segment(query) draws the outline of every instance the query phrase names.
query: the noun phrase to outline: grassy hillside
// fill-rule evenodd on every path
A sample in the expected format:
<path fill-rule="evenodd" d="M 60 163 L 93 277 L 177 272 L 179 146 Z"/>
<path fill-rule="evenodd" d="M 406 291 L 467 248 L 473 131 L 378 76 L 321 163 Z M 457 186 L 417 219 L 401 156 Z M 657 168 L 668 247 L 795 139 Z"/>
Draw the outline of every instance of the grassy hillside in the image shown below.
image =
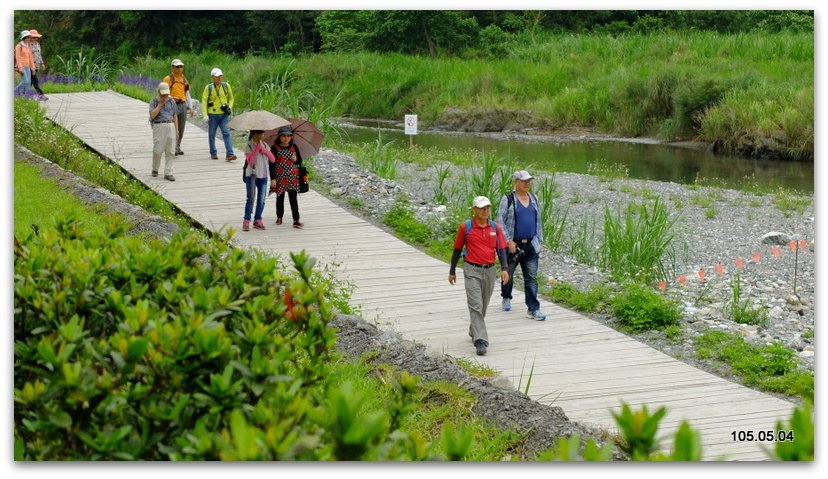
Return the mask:
<path fill-rule="evenodd" d="M 181 52 L 187 63 L 187 72 L 199 94 L 212 66 L 222 67 L 226 80 L 234 85 L 240 107 L 271 107 L 294 112 L 400 119 L 405 113 L 418 113 L 424 125 L 442 120 L 448 109 L 459 109 L 469 115 L 492 109 L 523 112 L 526 124 L 542 128 L 586 127 L 626 136 L 653 136 L 665 139 L 697 139 L 715 144 L 721 151 L 749 155 L 771 154 L 794 159 L 813 159 L 814 89 L 814 39 L 812 33 L 748 33 L 727 35 L 708 32 L 612 36 L 592 34 L 562 34 L 516 46 L 500 60 L 469 60 L 374 53 L 326 54 L 301 57 L 248 57 L 241 59 L 209 52 L 196 57 Z M 159 79 L 168 72 L 167 59 L 144 58 L 136 62 L 131 72 Z"/>

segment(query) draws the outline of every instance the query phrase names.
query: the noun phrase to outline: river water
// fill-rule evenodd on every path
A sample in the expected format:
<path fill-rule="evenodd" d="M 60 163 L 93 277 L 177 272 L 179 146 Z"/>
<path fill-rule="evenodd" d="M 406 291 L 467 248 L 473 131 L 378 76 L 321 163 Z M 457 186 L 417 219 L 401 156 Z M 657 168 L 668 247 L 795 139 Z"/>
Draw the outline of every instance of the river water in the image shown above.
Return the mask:
<path fill-rule="evenodd" d="M 525 141 L 512 138 L 499 138 L 489 135 L 430 132 L 421 130 L 412 140 L 417 145 L 442 149 L 474 149 L 495 155 L 531 170 L 589 173 L 590 165 L 605 169 L 623 165 L 631 178 L 688 184 L 700 180 L 714 180 L 715 184 L 734 189 L 753 189 L 747 185 L 757 185 L 763 189 L 781 186 L 809 194 L 814 192 L 814 163 L 756 160 L 724 155 L 717 155 L 698 149 L 643 142 L 617 141 Z M 373 143 L 380 139 L 382 143 L 393 142 L 401 146 L 409 145 L 410 138 L 403 133 L 402 126 L 385 121 L 348 119 L 338 122 L 345 140 L 356 143 L 366 142 Z"/>

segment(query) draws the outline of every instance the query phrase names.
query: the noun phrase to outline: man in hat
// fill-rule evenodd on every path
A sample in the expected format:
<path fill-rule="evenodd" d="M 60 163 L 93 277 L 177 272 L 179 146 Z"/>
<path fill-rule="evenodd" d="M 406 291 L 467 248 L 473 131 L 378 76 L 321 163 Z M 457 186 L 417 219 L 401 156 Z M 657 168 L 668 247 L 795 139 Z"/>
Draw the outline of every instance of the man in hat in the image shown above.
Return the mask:
<path fill-rule="evenodd" d="M 149 105 L 149 114 L 153 132 L 152 176 L 157 178 L 160 165 L 161 154 L 165 153 L 165 163 L 164 178 L 169 181 L 175 181 L 172 171 L 175 156 L 173 150 L 178 132 L 178 118 L 176 104 L 170 95 L 170 86 L 162 81 L 158 86 L 158 97 L 153 99 Z"/>
<path fill-rule="evenodd" d="M 163 81 L 169 85 L 170 91 L 170 95 L 177 108 L 177 115 L 178 119 L 177 124 L 177 136 L 175 148 L 175 155 L 183 155 L 184 153 L 181 149 L 181 140 L 182 142 L 188 112 L 193 116 L 191 97 L 189 92 L 190 86 L 184 72 L 184 64 L 180 59 L 176 58 L 171 63 L 171 74 L 164 77 Z"/>
<path fill-rule="evenodd" d="M 201 101 L 202 107 L 202 118 L 208 121 L 208 141 L 209 151 L 212 159 L 218 159 L 215 137 L 217 129 L 221 129 L 225 148 L 227 161 L 232 161 L 237 158 L 234 152 L 230 130 L 228 124 L 231 118 L 234 101 L 233 93 L 229 83 L 223 81 L 223 71 L 218 68 L 213 68 L 211 72 L 212 82 L 207 85 L 203 92 Z"/>
<path fill-rule="evenodd" d="M 22 77 L 21 81 L 15 86 L 15 92 L 19 94 L 27 94 L 31 86 L 32 79 L 32 75 L 35 70 L 34 58 L 30 46 L 31 34 L 29 30 L 23 30 L 20 34 L 20 41 L 15 47 L 14 53 L 15 67 L 15 72 L 19 73 Z"/>
<path fill-rule="evenodd" d="M 501 270 L 500 277 L 502 285 L 509 281 L 509 276 L 505 251 L 506 243 L 501 227 L 489 219 L 491 208 L 490 200 L 484 196 L 477 196 L 472 202 L 473 218 L 459 225 L 457 232 L 448 280 L 453 285 L 456 281 L 456 266 L 465 246 L 465 254 L 463 267 L 465 288 L 470 318 L 469 334 L 476 349 L 476 355 L 485 355 L 489 344 L 485 321 L 488 305 L 492 295 L 497 274 L 495 267 L 496 258 L 500 261 Z"/>
<path fill-rule="evenodd" d="M 508 271 L 512 280 L 518 264 L 520 265 L 524 280 L 525 300 L 529 318 L 539 321 L 545 320 L 546 316 L 540 309 L 540 304 L 537 298 L 538 290 L 537 275 L 540 247 L 543 237 L 540 214 L 541 210 L 537 197 L 530 192 L 533 177 L 525 169 L 512 174 L 514 190 L 500 200 L 498 214 L 498 220 L 503 226 L 505 236 L 508 243 Z M 511 304 L 513 281 L 509 280 L 501 285 L 502 309 L 509 312 L 512 308 Z"/>
<path fill-rule="evenodd" d="M 29 47 L 32 53 L 34 61 L 34 69 L 31 78 L 32 86 L 38 93 L 38 100 L 48 100 L 48 98 L 41 89 L 39 85 L 38 73 L 41 73 L 45 71 L 45 62 L 44 62 L 39 41 L 42 36 L 36 29 L 30 29 Z"/>

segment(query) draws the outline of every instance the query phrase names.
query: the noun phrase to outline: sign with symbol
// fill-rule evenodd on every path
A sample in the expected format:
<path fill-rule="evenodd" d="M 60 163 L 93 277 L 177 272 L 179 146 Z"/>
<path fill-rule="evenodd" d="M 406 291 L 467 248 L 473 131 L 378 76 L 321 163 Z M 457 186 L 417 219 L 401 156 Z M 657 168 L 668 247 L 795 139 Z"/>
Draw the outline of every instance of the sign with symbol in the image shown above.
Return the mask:
<path fill-rule="evenodd" d="M 417 135 L 418 125 L 418 116 L 415 114 L 406 114 L 404 122 L 405 124 L 405 129 L 404 133 L 407 135 Z"/>

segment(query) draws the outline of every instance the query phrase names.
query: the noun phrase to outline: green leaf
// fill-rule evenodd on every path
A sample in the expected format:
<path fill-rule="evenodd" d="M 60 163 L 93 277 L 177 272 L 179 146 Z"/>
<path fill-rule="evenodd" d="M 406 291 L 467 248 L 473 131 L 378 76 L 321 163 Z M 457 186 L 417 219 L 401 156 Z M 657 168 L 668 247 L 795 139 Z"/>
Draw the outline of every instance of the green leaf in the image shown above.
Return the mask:
<path fill-rule="evenodd" d="M 59 411 L 48 415 L 48 419 L 50 423 L 60 428 L 67 429 L 71 428 L 72 422 L 72 418 L 67 412 L 63 411 Z"/>

